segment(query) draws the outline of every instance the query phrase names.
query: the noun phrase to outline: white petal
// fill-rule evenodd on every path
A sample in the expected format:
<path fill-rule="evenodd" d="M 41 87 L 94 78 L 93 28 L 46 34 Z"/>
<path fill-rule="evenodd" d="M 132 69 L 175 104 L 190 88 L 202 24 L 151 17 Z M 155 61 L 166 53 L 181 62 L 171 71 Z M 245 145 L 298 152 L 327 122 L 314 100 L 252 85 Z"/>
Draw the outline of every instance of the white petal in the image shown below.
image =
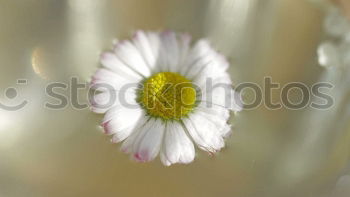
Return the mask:
<path fill-rule="evenodd" d="M 206 107 L 206 106 L 201 105 L 199 106 L 198 106 L 195 113 L 197 113 L 207 120 L 209 122 L 210 122 L 216 126 L 217 130 L 221 132 L 222 137 L 224 137 L 228 136 L 231 131 L 231 127 L 227 122 L 229 118 L 230 114 L 228 109 L 217 106 Z"/>
<path fill-rule="evenodd" d="M 106 111 L 116 106 L 122 106 L 135 109 L 139 106 L 139 105 L 136 100 L 137 99 L 137 95 L 134 89 L 128 89 L 130 90 L 122 91 L 112 91 L 114 90 L 103 91 L 100 93 L 93 95 L 93 96 L 90 101 L 91 106 L 91 110 L 95 112 L 96 113 L 106 113 Z"/>
<path fill-rule="evenodd" d="M 134 83 L 135 84 L 137 84 L 137 82 L 135 79 L 134 81 L 124 77 L 119 74 L 113 72 L 109 70 L 105 69 L 101 68 L 103 69 L 98 69 L 93 76 L 90 85 L 90 87 L 95 88 L 95 89 L 102 86 L 105 87 L 110 86 L 115 90 L 120 90 L 123 86 Z"/>
<path fill-rule="evenodd" d="M 117 104 L 115 104 L 116 100 L 116 92 L 114 91 L 106 91 L 101 93 L 100 93 L 93 96 L 93 97 L 90 101 L 91 106 L 91 110 L 96 113 L 104 113 L 111 108 Z"/>
<path fill-rule="evenodd" d="M 120 60 L 134 71 L 145 77 L 147 77 L 151 75 L 150 66 L 148 66 L 140 53 L 140 51 L 129 41 L 123 41 L 119 43 L 115 47 L 114 51 L 116 55 Z"/>
<path fill-rule="evenodd" d="M 215 65 L 207 65 L 192 78 L 193 83 L 203 91 L 207 91 L 213 88 L 224 85 L 230 87 L 232 87 L 232 83 L 231 79 L 229 75 L 226 71 L 221 71 L 217 69 Z"/>
<path fill-rule="evenodd" d="M 153 54 L 155 55 L 156 61 L 155 66 L 153 70 L 153 73 L 169 71 L 168 69 L 167 60 L 167 55 L 164 49 L 161 37 L 159 33 L 149 32 L 148 31 L 147 36 L 149 41 L 150 41 L 152 48 Z"/>
<path fill-rule="evenodd" d="M 179 62 L 178 67 L 176 72 L 180 72 L 181 68 L 183 67 L 188 56 L 189 51 L 190 47 L 191 37 L 189 34 L 181 34 L 179 40 Z"/>
<path fill-rule="evenodd" d="M 195 69 L 200 70 L 200 66 L 204 64 L 204 65 L 208 63 L 207 59 L 203 59 L 208 56 L 208 54 L 212 52 L 212 50 L 207 40 L 199 40 L 190 51 L 180 71 L 180 72 L 183 76 L 187 76 L 187 74 L 189 71 L 189 70 L 199 66 L 199 68 L 195 68 Z"/>
<path fill-rule="evenodd" d="M 141 31 L 137 31 L 135 34 L 133 41 L 133 42 L 142 55 L 148 65 L 153 69 L 156 63 L 156 58 L 157 54 L 154 54 L 151 44 L 145 32 Z"/>
<path fill-rule="evenodd" d="M 231 97 L 231 103 L 229 107 L 228 108 L 233 111 L 235 112 L 239 112 L 243 110 L 244 108 L 244 106 L 241 93 L 234 90 L 232 90 L 231 95 L 233 95 L 233 97 Z"/>
<path fill-rule="evenodd" d="M 129 67 L 123 63 L 117 58 L 115 54 L 107 52 L 102 54 L 101 55 L 101 62 L 103 66 L 127 78 L 128 78 L 133 81 L 137 81 L 142 79 L 142 76 L 138 74 Z"/>
<path fill-rule="evenodd" d="M 209 115 L 216 116 L 214 117 L 220 118 L 226 121 L 228 120 L 230 115 L 229 110 L 229 109 L 216 105 L 208 105 L 207 103 L 203 102 L 202 102 L 196 107 L 196 111 L 199 111 L 205 113 Z"/>
<path fill-rule="evenodd" d="M 114 128 L 120 129 L 124 128 L 123 125 L 126 124 L 130 124 L 130 122 L 137 122 L 141 115 L 145 115 L 144 112 L 144 110 L 138 106 L 134 108 L 131 108 L 120 105 L 115 105 L 117 106 L 114 106 L 106 112 L 102 122 L 102 125 L 106 125 L 110 124 L 114 122 L 120 122 Z M 106 132 L 109 133 L 114 133 L 112 132 Z"/>
<path fill-rule="evenodd" d="M 129 137 L 132 132 L 136 131 L 139 126 L 145 123 L 146 119 L 145 120 L 145 115 L 141 109 L 134 110 L 122 109 L 124 108 L 120 109 L 119 108 L 119 113 L 115 113 L 115 116 L 110 120 L 103 123 L 102 125 L 104 128 L 106 134 L 113 134 L 112 142 L 115 143 L 122 141 L 128 137 Z M 124 115 L 119 115 L 122 114 Z"/>
<path fill-rule="evenodd" d="M 164 31 L 166 32 L 162 32 L 160 36 L 161 36 L 162 48 L 164 53 L 163 53 L 165 57 L 166 65 L 165 65 L 168 71 L 173 72 L 174 72 L 178 69 L 177 68 L 179 61 L 179 54 L 178 43 L 175 32 L 170 31 Z"/>
<path fill-rule="evenodd" d="M 216 127 L 216 125 L 209 121 L 199 113 L 192 113 L 189 117 L 183 120 L 183 122 L 190 135 L 191 135 L 193 139 L 199 147 L 200 148 L 206 151 L 210 152 L 214 152 L 218 151 L 222 148 L 224 147 L 223 132 Z"/>
<path fill-rule="evenodd" d="M 161 150 L 160 157 L 163 164 L 168 166 L 172 164 L 179 163 L 187 164 L 193 161 L 195 156 L 195 151 L 194 146 L 192 142 L 186 134 L 181 124 L 177 123 L 173 122 L 175 123 L 169 123 L 167 124 L 163 143 Z"/>
<path fill-rule="evenodd" d="M 148 39 L 150 46 L 151 49 L 154 57 L 157 60 L 159 58 L 159 54 L 161 50 L 161 42 L 159 37 L 159 33 L 151 32 L 147 32 L 146 35 Z"/>
<path fill-rule="evenodd" d="M 218 84 L 215 84 L 210 87 L 201 88 L 201 94 L 199 99 L 198 97 L 198 101 L 204 102 L 208 105 L 210 106 L 215 105 L 223 107 L 231 110 L 237 112 L 241 111 L 243 108 L 243 104 L 242 100 L 241 95 L 240 93 L 235 91 L 230 84 L 220 83 L 221 84 L 217 83 Z"/>
<path fill-rule="evenodd" d="M 132 153 L 134 159 L 140 162 L 145 162 L 153 160 L 158 154 L 160 150 L 161 144 L 163 137 L 165 126 L 161 119 L 150 119 L 147 123 L 137 131 L 130 136 L 130 137 L 126 139 L 122 146 L 123 151 L 128 153 Z"/>
<path fill-rule="evenodd" d="M 140 134 L 143 135 L 144 135 L 145 131 L 147 131 L 153 124 L 154 123 L 152 119 L 145 117 L 144 120 L 145 120 L 142 125 L 141 123 L 134 132 L 127 138 L 126 139 L 123 143 L 121 147 L 122 152 L 127 153 L 133 153 L 134 150 L 133 147 L 136 142 L 136 140 Z"/>

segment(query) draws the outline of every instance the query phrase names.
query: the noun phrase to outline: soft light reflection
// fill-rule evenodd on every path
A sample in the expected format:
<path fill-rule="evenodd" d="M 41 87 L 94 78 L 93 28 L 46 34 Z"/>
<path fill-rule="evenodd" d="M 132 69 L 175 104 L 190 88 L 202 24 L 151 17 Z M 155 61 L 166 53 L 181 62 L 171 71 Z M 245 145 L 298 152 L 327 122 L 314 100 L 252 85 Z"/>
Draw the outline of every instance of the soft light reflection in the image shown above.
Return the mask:
<path fill-rule="evenodd" d="M 3 130 L 5 130 L 10 124 L 11 126 L 11 122 L 9 117 L 5 115 L 5 113 L 1 111 L 0 112 L 0 131 Z"/>
<path fill-rule="evenodd" d="M 15 143 L 18 138 L 19 134 L 17 131 L 18 131 L 18 122 L 16 122 L 16 117 L 14 113 L 15 112 L 9 112 L 1 110 L 0 111 L 0 149 L 5 149 L 10 147 Z"/>
<path fill-rule="evenodd" d="M 207 20 L 206 27 L 207 34 L 214 40 L 220 44 L 220 49 L 231 53 L 234 49 L 241 48 L 237 51 L 242 51 L 243 46 L 248 47 L 242 42 L 247 35 L 247 22 L 252 16 L 256 0 L 233 1 L 231 0 L 222 0 L 220 1 L 210 1 L 208 9 L 209 14 Z M 223 37 L 230 38 L 230 46 L 227 45 L 227 40 L 223 39 Z"/>
<path fill-rule="evenodd" d="M 44 67 L 45 69 L 46 62 L 45 62 L 43 49 L 39 47 L 38 47 L 33 50 L 31 59 L 32 67 L 33 71 L 40 77 L 43 79 L 47 79 L 49 78 L 45 72 Z"/>
<path fill-rule="evenodd" d="M 72 10 L 77 11 L 83 14 L 87 14 L 95 10 L 97 7 L 103 0 L 96 1 L 86 0 L 69 0 L 68 3 L 69 6 Z"/>
<path fill-rule="evenodd" d="M 69 47 L 72 55 L 72 61 L 76 67 L 77 71 L 82 76 L 85 78 L 90 77 L 92 70 L 86 68 L 90 66 L 93 67 L 97 61 L 98 53 L 100 49 L 102 33 L 102 23 L 101 6 L 104 4 L 104 0 L 97 1 L 93 0 L 68 0 L 68 28 L 70 32 L 69 41 L 71 46 Z"/>

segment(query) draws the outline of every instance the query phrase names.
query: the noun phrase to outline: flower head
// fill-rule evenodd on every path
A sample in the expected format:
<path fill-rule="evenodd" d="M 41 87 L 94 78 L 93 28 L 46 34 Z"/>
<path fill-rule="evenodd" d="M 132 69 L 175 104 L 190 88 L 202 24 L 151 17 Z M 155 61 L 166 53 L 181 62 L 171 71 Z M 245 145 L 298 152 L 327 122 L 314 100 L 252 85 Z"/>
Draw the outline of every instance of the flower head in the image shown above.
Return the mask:
<path fill-rule="evenodd" d="M 151 116 L 168 120 L 179 120 L 188 114 L 194 109 L 196 100 L 196 91 L 193 86 L 192 82 L 184 77 L 177 73 L 171 72 L 159 72 L 145 81 L 143 87 L 140 91 L 140 98 L 139 102 L 147 112 Z"/>
<path fill-rule="evenodd" d="M 237 95 L 232 88 L 230 77 L 227 72 L 229 64 L 223 56 L 211 48 L 207 40 L 199 40 L 192 47 L 190 35 L 184 34 L 179 34 L 169 31 L 160 33 L 138 31 L 131 41 L 123 41 L 116 44 L 112 52 L 102 53 L 101 62 L 104 68 L 100 68 L 93 76 L 91 84 L 94 88 L 102 84 L 109 85 L 110 89 L 105 89 L 93 97 L 92 110 L 97 113 L 105 113 L 102 125 L 106 134 L 113 135 L 112 142 L 117 143 L 123 141 L 122 151 L 131 154 L 134 159 L 141 162 L 151 161 L 159 154 L 163 165 L 170 165 L 176 163 L 189 163 L 193 161 L 195 156 L 194 142 L 201 149 L 213 153 L 224 147 L 224 138 L 231 132 L 231 126 L 227 123 L 229 116 L 229 111 L 240 111 L 241 107 L 237 102 Z M 113 98 L 113 93 L 119 96 L 109 105 L 105 105 Z M 127 86 L 134 83 L 136 86 Z"/>

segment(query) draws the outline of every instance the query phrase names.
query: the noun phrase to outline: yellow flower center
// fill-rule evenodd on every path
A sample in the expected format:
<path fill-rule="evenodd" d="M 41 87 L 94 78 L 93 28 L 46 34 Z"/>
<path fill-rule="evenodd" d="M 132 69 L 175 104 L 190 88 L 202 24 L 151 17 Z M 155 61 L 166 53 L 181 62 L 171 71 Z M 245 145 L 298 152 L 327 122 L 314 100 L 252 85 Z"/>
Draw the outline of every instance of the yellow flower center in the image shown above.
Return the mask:
<path fill-rule="evenodd" d="M 143 87 L 140 91 L 139 100 L 140 104 L 145 108 L 150 116 L 157 117 L 161 118 L 165 120 L 179 120 L 190 113 L 194 109 L 196 101 L 196 91 L 191 81 L 180 75 L 176 73 L 170 72 L 160 72 L 148 78 L 144 83 Z"/>

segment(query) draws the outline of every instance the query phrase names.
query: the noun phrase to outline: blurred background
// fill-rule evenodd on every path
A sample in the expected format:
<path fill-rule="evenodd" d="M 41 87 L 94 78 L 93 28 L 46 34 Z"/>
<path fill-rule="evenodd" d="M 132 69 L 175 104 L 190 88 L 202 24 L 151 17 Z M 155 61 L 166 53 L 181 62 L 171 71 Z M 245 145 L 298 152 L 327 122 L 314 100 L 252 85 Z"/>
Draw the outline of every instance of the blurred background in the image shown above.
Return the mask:
<path fill-rule="evenodd" d="M 349 97 L 345 99 L 335 91 L 330 93 L 337 100 L 339 95 L 344 102 L 331 109 L 322 111 L 308 108 L 301 110 L 290 110 L 285 108 L 270 110 L 263 106 L 253 110 L 248 110 L 232 116 L 233 134 L 226 142 L 226 148 L 214 157 L 202 151 L 197 151 L 197 159 L 189 165 L 162 166 L 158 159 L 152 163 L 141 164 L 130 161 L 129 157 L 119 151 L 119 145 L 110 143 L 110 137 L 104 135 L 98 126 L 103 116 L 92 113 L 89 109 L 77 110 L 70 106 L 60 110 L 49 110 L 44 107 L 45 102 L 53 102 L 45 93 L 45 87 L 52 82 L 63 82 L 68 84 L 73 76 L 78 77 L 81 83 L 89 82 L 91 76 L 98 66 L 100 53 L 111 48 L 113 39 L 128 39 L 135 30 L 142 29 L 155 31 L 169 29 L 192 34 L 194 38 L 207 37 L 214 47 L 227 56 L 231 63 L 230 71 L 234 83 L 253 82 L 262 85 L 265 76 L 270 76 L 274 82 L 283 85 L 293 81 L 302 82 L 310 86 L 319 81 L 331 81 L 326 70 L 317 64 L 317 47 L 326 38 L 323 32 L 323 19 L 326 13 L 318 1 L 306 0 L 73 0 L 0 0 L 0 102 L 15 106 L 26 98 L 29 102 L 26 107 L 18 111 L 0 110 L 0 197 L 92 196 L 213 197 L 346 197 L 350 195 L 350 136 L 349 111 L 339 110 L 348 107 Z M 83 89 L 78 93 L 81 103 L 87 102 L 87 91 Z M 277 89 L 272 96 L 274 102 L 280 101 L 280 93 Z M 300 92 L 291 92 L 293 99 L 299 100 Z M 249 101 L 254 95 L 247 92 L 242 96 Z M 70 96 L 70 89 L 60 89 L 61 93 Z M 18 79 L 26 79 L 28 84 L 16 84 Z M 17 95 L 10 91 L 9 86 L 17 89 Z"/>

